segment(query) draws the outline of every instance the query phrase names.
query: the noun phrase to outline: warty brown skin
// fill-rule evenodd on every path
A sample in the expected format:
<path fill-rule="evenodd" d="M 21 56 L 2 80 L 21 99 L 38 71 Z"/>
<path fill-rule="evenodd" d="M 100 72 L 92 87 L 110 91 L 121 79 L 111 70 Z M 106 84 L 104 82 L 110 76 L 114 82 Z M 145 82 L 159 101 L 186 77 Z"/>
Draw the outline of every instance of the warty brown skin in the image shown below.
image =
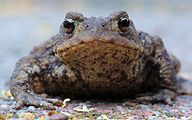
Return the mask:
<path fill-rule="evenodd" d="M 16 109 L 20 109 L 24 106 L 28 106 L 32 105 L 36 107 L 43 107 L 47 109 L 55 109 L 53 105 L 61 105 L 62 101 L 55 99 L 49 99 L 42 95 L 37 95 L 45 93 L 49 95 L 80 98 L 104 98 L 109 97 L 132 98 L 138 97 L 134 100 L 137 102 L 152 102 L 163 101 L 167 104 L 172 104 L 171 100 L 175 98 L 178 84 L 176 74 L 179 70 L 180 66 L 179 62 L 173 55 L 169 55 L 161 39 L 157 36 L 152 36 L 144 32 L 136 30 L 133 23 L 125 11 L 111 13 L 108 17 L 104 17 L 94 18 L 96 17 L 87 18 L 79 13 L 70 12 L 66 14 L 66 20 L 71 20 L 74 24 L 74 28 L 72 29 L 67 28 L 62 22 L 59 33 L 39 46 L 36 46 L 29 55 L 20 59 L 17 63 L 14 71 L 11 77 L 11 82 L 10 89 L 13 96 L 17 103 Z M 120 20 L 128 20 L 129 26 L 123 26 Z"/>

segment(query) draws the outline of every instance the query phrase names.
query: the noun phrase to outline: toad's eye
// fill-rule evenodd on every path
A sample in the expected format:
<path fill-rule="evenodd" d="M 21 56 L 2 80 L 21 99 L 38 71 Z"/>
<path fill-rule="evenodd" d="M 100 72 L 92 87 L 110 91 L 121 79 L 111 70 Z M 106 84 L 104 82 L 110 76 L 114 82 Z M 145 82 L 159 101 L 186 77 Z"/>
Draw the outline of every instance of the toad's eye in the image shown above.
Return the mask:
<path fill-rule="evenodd" d="M 130 22 L 130 20 L 126 17 L 121 17 L 118 22 L 118 26 L 121 31 L 123 32 L 127 32 L 129 28 Z"/>
<path fill-rule="evenodd" d="M 63 25 L 66 31 L 67 34 L 68 32 L 68 34 L 73 32 L 75 27 L 74 22 L 74 20 L 68 17 L 66 18 L 65 19 L 63 23 Z"/>

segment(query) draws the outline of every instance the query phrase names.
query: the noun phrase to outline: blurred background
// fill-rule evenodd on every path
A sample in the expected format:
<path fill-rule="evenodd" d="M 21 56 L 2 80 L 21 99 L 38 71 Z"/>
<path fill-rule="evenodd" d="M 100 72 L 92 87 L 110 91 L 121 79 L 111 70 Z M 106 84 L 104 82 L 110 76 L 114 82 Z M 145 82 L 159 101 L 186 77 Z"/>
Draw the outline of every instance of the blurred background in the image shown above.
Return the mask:
<path fill-rule="evenodd" d="M 0 0 L 0 90 L 5 89 L 4 84 L 9 79 L 17 61 L 22 57 L 28 55 L 30 51 L 34 46 L 39 44 L 48 39 L 54 35 L 58 33 L 59 27 L 68 11 L 77 11 L 82 13 L 88 17 L 93 16 L 97 17 L 102 16 L 107 16 L 114 11 L 119 10 L 123 10 L 127 11 L 130 17 L 134 22 L 136 29 L 141 30 L 147 32 L 152 35 L 156 35 L 160 36 L 163 40 L 165 45 L 168 50 L 179 58 L 182 64 L 180 74 L 185 73 L 192 73 L 192 57 L 191 53 L 192 49 L 192 0 Z"/>

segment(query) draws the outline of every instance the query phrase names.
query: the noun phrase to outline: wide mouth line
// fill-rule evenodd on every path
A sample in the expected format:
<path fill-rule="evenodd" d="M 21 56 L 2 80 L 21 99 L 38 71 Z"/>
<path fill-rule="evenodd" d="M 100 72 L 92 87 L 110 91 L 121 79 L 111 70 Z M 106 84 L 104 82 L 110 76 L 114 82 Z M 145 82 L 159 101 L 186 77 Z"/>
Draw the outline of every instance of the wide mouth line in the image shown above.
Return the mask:
<path fill-rule="evenodd" d="M 122 46 L 121 47 L 129 49 L 138 50 L 139 48 L 140 47 L 134 44 L 129 45 L 131 44 L 122 43 L 124 42 L 118 43 L 114 40 L 107 40 L 105 41 L 101 39 L 94 39 L 92 40 L 87 42 L 83 41 L 79 41 L 78 43 L 74 45 L 70 45 L 69 47 L 65 47 L 61 46 L 61 50 L 59 46 L 59 52 L 66 52 L 70 50 L 72 50 L 76 48 L 81 46 L 82 45 L 92 46 L 98 44 L 98 43 L 101 44 L 99 43 L 104 44 L 110 44 L 118 47 Z"/>

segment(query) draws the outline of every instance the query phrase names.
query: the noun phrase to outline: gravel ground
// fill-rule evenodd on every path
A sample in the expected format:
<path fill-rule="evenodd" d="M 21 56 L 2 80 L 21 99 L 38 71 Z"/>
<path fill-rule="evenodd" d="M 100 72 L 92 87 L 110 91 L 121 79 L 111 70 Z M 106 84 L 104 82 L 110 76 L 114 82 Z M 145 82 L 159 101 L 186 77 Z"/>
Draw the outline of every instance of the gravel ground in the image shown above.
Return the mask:
<path fill-rule="evenodd" d="M 85 119 L 86 117 L 88 118 L 92 118 L 96 119 L 102 116 L 105 116 L 106 118 L 113 119 L 192 119 L 192 96 L 185 95 L 175 98 L 177 99 L 173 102 L 173 106 L 166 105 L 162 103 L 152 104 L 148 103 L 144 104 L 141 104 L 133 103 L 128 100 L 124 100 L 124 102 L 113 102 L 97 100 L 92 100 L 88 101 L 82 100 L 75 100 L 67 102 L 67 106 L 65 108 L 61 107 L 56 107 L 56 111 L 58 114 L 65 115 L 69 116 L 69 118 L 76 118 L 81 119 L 79 118 Z M 15 110 L 15 106 L 16 102 L 12 99 L 8 98 L 4 95 L 0 95 L 0 113 L 3 117 L 10 116 L 10 118 L 23 118 L 21 114 L 31 113 L 35 119 L 43 119 L 42 117 L 51 112 L 50 110 L 44 110 L 41 108 L 36 108 L 32 106 L 22 108 L 21 110 Z M 83 109 L 82 106 L 86 106 L 87 108 Z M 56 117 L 57 116 L 53 116 L 52 119 Z"/>

